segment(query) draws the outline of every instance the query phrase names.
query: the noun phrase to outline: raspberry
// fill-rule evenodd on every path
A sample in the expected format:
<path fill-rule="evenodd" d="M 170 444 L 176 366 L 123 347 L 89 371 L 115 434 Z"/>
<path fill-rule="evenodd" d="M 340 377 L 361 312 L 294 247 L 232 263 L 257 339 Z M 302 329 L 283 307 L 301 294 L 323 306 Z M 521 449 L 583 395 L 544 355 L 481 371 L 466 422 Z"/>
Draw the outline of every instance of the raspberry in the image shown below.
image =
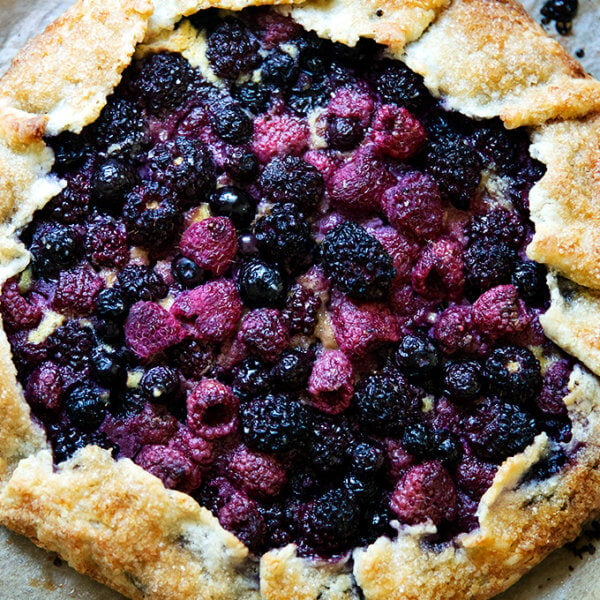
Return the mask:
<path fill-rule="evenodd" d="M 39 344 L 34 344 L 28 341 L 29 331 L 24 330 L 8 336 L 10 342 L 12 353 L 12 357 L 20 377 L 26 377 L 39 364 L 48 358 L 47 344 L 43 343 Z"/>
<path fill-rule="evenodd" d="M 414 525 L 430 520 L 437 526 L 441 525 L 444 521 L 452 521 L 456 516 L 457 510 L 457 498 L 455 486 L 448 472 L 439 461 L 429 461 L 411 468 L 400 480 L 395 487 L 390 503 L 391 508 L 401 523 L 405 524 Z"/>
<path fill-rule="evenodd" d="M 292 335 L 299 333 L 306 335 L 313 335 L 317 321 L 317 313 L 321 303 L 319 296 L 300 284 L 294 284 L 291 288 L 286 303 L 285 308 L 282 312 L 284 318 L 289 323 L 290 333 Z"/>
<path fill-rule="evenodd" d="M 335 415 L 345 411 L 350 405 L 354 388 L 354 375 L 352 365 L 344 353 L 338 350 L 325 350 L 318 357 L 313 367 L 308 384 L 308 391 L 311 395 L 310 404 L 324 413 Z"/>
<path fill-rule="evenodd" d="M 447 354 L 454 354 L 458 352 L 474 353 L 480 349 L 482 343 L 479 333 L 475 328 L 473 322 L 471 306 L 464 305 L 453 305 L 444 310 L 438 317 L 434 325 L 433 333 L 434 337 L 439 343 L 441 349 Z"/>
<path fill-rule="evenodd" d="M 243 318 L 237 338 L 251 351 L 268 362 L 274 362 L 289 343 L 289 332 L 280 312 L 276 309 L 263 308 L 250 311 Z"/>
<path fill-rule="evenodd" d="M 352 222 L 348 221 L 336 227 L 326 235 L 321 245 L 321 257 L 324 270 L 335 286 L 353 299 L 362 300 L 374 300 L 382 298 L 389 292 L 391 282 L 396 273 L 390 256 L 378 240 L 361 227 Z"/>
<path fill-rule="evenodd" d="M 422 77 L 416 74 L 399 61 L 382 61 L 381 66 L 382 68 L 377 72 L 375 80 L 377 90 L 386 103 L 393 103 L 407 108 L 410 110 L 421 109 L 428 104 L 431 99 L 429 93 L 423 83 Z"/>
<path fill-rule="evenodd" d="M 285 282 L 281 273 L 277 268 L 258 259 L 251 259 L 244 263 L 240 269 L 238 275 L 238 284 L 240 295 L 246 305 L 253 308 L 264 307 L 279 307 L 285 302 L 286 294 Z"/>
<path fill-rule="evenodd" d="M 259 511 L 257 503 L 241 493 L 237 493 L 229 496 L 227 501 L 223 507 L 218 511 L 218 518 L 221 525 L 225 528 L 233 533 L 246 545 L 251 549 L 255 551 L 259 550 L 263 542 L 265 535 L 265 525 L 264 520 Z"/>
<path fill-rule="evenodd" d="M 515 405 L 499 401 L 495 399 L 485 399 L 467 419 L 464 425 L 464 433 L 474 453 L 478 458 L 498 464 L 502 463 L 507 458 L 521 452 L 532 443 L 539 430 L 535 418 Z"/>
<path fill-rule="evenodd" d="M 161 445 L 145 445 L 135 458 L 135 462 L 145 470 L 160 479 L 167 488 L 176 489 L 189 493 L 198 488 L 201 482 L 201 471 L 190 459 L 177 449 Z"/>
<path fill-rule="evenodd" d="M 319 172 L 324 180 L 327 182 L 339 167 L 342 161 L 342 156 L 340 153 L 326 149 L 320 150 L 308 150 L 303 157 L 305 161 L 315 167 Z"/>
<path fill-rule="evenodd" d="M 518 214 L 502 208 L 496 208 L 485 213 L 472 216 L 466 229 L 466 233 L 472 243 L 477 241 L 492 240 L 506 244 L 513 248 L 518 248 L 522 243 L 525 237 L 525 228 Z"/>
<path fill-rule="evenodd" d="M 462 361 L 449 361 L 444 365 L 443 378 L 443 391 L 450 399 L 459 402 L 472 400 L 479 396 L 482 388 L 482 378 L 481 367 L 476 361 L 470 360 Z"/>
<path fill-rule="evenodd" d="M 401 369 L 411 377 L 422 378 L 433 377 L 441 362 L 440 354 L 435 344 L 426 336 L 419 334 L 408 334 L 403 336 L 395 352 L 394 358 L 397 365 Z"/>
<path fill-rule="evenodd" d="M 358 151 L 345 161 L 341 166 L 332 176 L 328 182 L 329 197 L 332 206 L 353 215 L 373 213 L 379 210 L 383 193 L 394 184 L 395 179 L 383 162 L 369 151 Z"/>
<path fill-rule="evenodd" d="M 242 306 L 235 284 L 229 280 L 218 280 L 207 283 L 179 296 L 171 308 L 171 313 L 181 319 L 194 320 L 197 339 L 214 342 L 222 341 L 228 338 L 234 333 L 241 318 Z"/>
<path fill-rule="evenodd" d="M 160 299 L 167 295 L 168 289 L 162 277 L 149 266 L 141 265 L 129 265 L 119 272 L 117 276 L 118 288 L 122 293 L 125 299 L 131 303 L 141 300 L 147 301 Z"/>
<path fill-rule="evenodd" d="M 377 153 L 381 156 L 387 156 L 399 160 L 405 160 L 415 154 L 422 146 L 426 138 L 426 132 L 421 123 L 405 108 L 388 104 L 380 107 L 375 115 L 371 129 L 368 136 L 368 142 L 373 143 Z"/>
<path fill-rule="evenodd" d="M 195 204 L 207 197 L 213 189 L 215 184 L 214 164 L 211 152 L 201 141 L 181 136 L 156 145 L 148 154 L 148 172 L 150 179 L 176 194 L 185 205 Z"/>
<path fill-rule="evenodd" d="M 36 302 L 36 298 L 31 296 L 27 298 L 21 295 L 17 281 L 14 278 L 6 282 L 2 287 L 2 293 L 0 296 L 0 313 L 2 316 L 3 323 L 9 330 L 30 329 L 37 326 L 41 320 L 43 311 L 41 304 Z"/>
<path fill-rule="evenodd" d="M 462 296 L 465 281 L 464 274 L 464 266 L 462 258 L 463 252 L 459 243 L 449 238 L 441 238 L 428 244 L 423 250 L 412 272 L 412 284 L 416 292 L 428 299 L 440 301 L 448 299 L 457 300 Z"/>
<path fill-rule="evenodd" d="M 214 353 L 211 347 L 199 341 L 188 339 L 173 347 L 167 350 L 172 361 L 173 365 L 180 369 L 184 377 L 189 379 L 198 380 L 212 367 L 214 360 Z"/>
<path fill-rule="evenodd" d="M 164 110 L 175 109 L 185 102 L 191 89 L 191 84 L 197 75 L 187 60 L 179 54 L 171 53 L 162 53 L 152 55 L 143 62 L 139 73 L 133 82 L 133 88 L 151 113 L 156 114 Z"/>
<path fill-rule="evenodd" d="M 484 373 L 491 391 L 506 400 L 514 403 L 525 404 L 537 396 L 541 389 L 542 380 L 539 361 L 529 349 L 516 346 L 503 346 L 493 350 L 486 360 Z"/>
<path fill-rule="evenodd" d="M 407 331 L 414 326 L 421 326 L 428 322 L 429 314 L 435 310 L 436 302 L 426 299 L 416 293 L 411 284 L 403 284 L 395 281 L 392 285 L 390 296 L 390 305 L 396 316 L 397 320 L 403 331 Z"/>
<path fill-rule="evenodd" d="M 254 123 L 254 137 L 252 145 L 252 149 L 261 163 L 268 163 L 273 157 L 291 155 L 296 156 L 301 154 L 307 147 L 310 133 L 307 123 L 299 118 L 288 114 L 276 115 L 267 114 L 257 117 Z"/>
<path fill-rule="evenodd" d="M 396 231 L 393 227 L 385 226 L 368 230 L 382 245 L 392 259 L 396 274 L 395 283 L 410 281 L 410 276 L 412 268 L 419 254 L 419 246 L 408 238 Z"/>
<path fill-rule="evenodd" d="M 96 296 L 104 286 L 104 280 L 88 265 L 83 265 L 75 269 L 67 271 L 61 271 L 56 288 L 53 301 L 53 308 L 57 311 L 72 317 L 81 317 L 90 315 L 94 309 Z"/>
<path fill-rule="evenodd" d="M 210 440 L 227 436 L 234 432 L 238 426 L 238 401 L 229 387 L 214 379 L 204 379 L 193 389 L 187 400 L 187 424 L 191 432 L 203 438 Z"/>
<path fill-rule="evenodd" d="M 32 257 L 32 266 L 35 273 L 41 277 L 52 277 L 57 275 L 59 271 L 70 268 L 78 262 L 81 250 L 81 239 L 77 230 L 71 226 L 67 226 L 44 224 L 35 231 L 30 249 Z"/>
<path fill-rule="evenodd" d="M 493 288 L 483 293 L 474 303 L 472 309 L 472 315 L 474 324 L 481 333 L 493 340 L 524 330 L 532 319 L 522 300 L 519 300 L 516 288 L 511 285 L 501 285 Z"/>
<path fill-rule="evenodd" d="M 233 80 L 237 79 L 239 75 L 250 71 L 260 63 L 259 46 L 258 42 L 242 23 L 237 20 L 228 20 L 218 25 L 216 29 L 209 34 L 206 54 L 212 68 L 216 75 L 223 78 Z"/>
<path fill-rule="evenodd" d="M 62 396 L 64 388 L 60 368 L 53 362 L 47 361 L 40 364 L 32 373 L 28 379 L 25 391 L 25 397 L 32 407 L 51 412 L 55 412 L 59 411 L 62 405 Z"/>
<path fill-rule="evenodd" d="M 259 12 L 255 13 L 257 24 L 259 28 L 263 47 L 269 50 L 277 47 L 280 43 L 284 43 L 296 38 L 303 33 L 302 27 L 296 23 L 290 18 L 271 11 Z"/>
<path fill-rule="evenodd" d="M 129 258 L 129 248 L 127 244 L 127 236 L 124 224 L 108 216 L 97 216 L 88 226 L 85 240 L 86 254 L 92 264 L 98 267 L 120 268 L 126 265 Z"/>
<path fill-rule="evenodd" d="M 416 460 L 404 447 L 400 441 L 392 438 L 387 438 L 385 441 L 386 454 L 388 466 L 388 476 L 391 482 L 395 484 L 406 473 L 409 468 L 415 464 Z"/>
<path fill-rule="evenodd" d="M 401 176 L 397 185 L 387 190 L 383 196 L 382 204 L 385 215 L 393 226 L 402 233 L 422 241 L 434 239 L 440 234 L 444 224 L 444 213 L 438 188 L 434 180 L 427 175 L 414 171 Z"/>
<path fill-rule="evenodd" d="M 339 294 L 332 295 L 331 314 L 335 338 L 341 350 L 353 360 L 364 356 L 370 351 L 384 344 L 398 341 L 400 337 L 400 332 L 398 324 L 393 314 L 387 305 L 375 303 L 363 303 L 359 305 Z"/>
<path fill-rule="evenodd" d="M 146 359 L 182 341 L 185 336 L 185 331 L 176 319 L 162 307 L 152 302 L 138 302 L 132 306 L 125 324 L 125 336 L 128 346 L 141 358 Z"/>
<path fill-rule="evenodd" d="M 568 385 L 570 376 L 572 371 L 572 367 L 566 360 L 560 360 L 551 365 L 546 371 L 544 375 L 541 392 L 536 400 L 536 404 L 539 410 L 546 415 L 560 416 L 565 414 L 566 410 L 564 399 L 569 393 Z"/>
<path fill-rule="evenodd" d="M 464 254 L 467 281 L 472 289 L 484 291 L 510 281 L 516 258 L 516 252 L 504 242 L 497 242 L 492 239 L 477 240 L 468 247 Z"/>
<path fill-rule="evenodd" d="M 277 203 L 294 202 L 301 210 L 310 211 L 315 209 L 320 202 L 324 192 L 324 185 L 323 178 L 315 167 L 298 157 L 287 156 L 283 158 L 274 158 L 265 167 L 259 181 L 263 192 L 270 202 Z"/>
<path fill-rule="evenodd" d="M 250 497 L 268 499 L 279 494 L 286 482 L 287 476 L 285 469 L 281 463 L 273 457 L 265 454 L 254 452 L 243 446 L 239 446 L 231 455 L 228 462 L 227 469 L 234 482 L 242 488 Z"/>
<path fill-rule="evenodd" d="M 355 88 L 343 87 L 336 90 L 331 99 L 328 106 L 328 113 L 334 117 L 354 120 L 363 128 L 367 127 L 370 123 L 374 107 L 374 101 L 370 94 L 361 89 Z"/>
<path fill-rule="evenodd" d="M 212 443 L 200 437 L 195 436 L 186 426 L 181 425 L 178 430 L 177 434 L 169 441 L 169 447 L 177 449 L 192 460 L 196 464 L 205 467 L 210 466 L 213 462 L 215 458 L 215 453 Z"/>
<path fill-rule="evenodd" d="M 237 235 L 231 220 L 225 217 L 210 217 L 199 222 L 192 223 L 183 233 L 180 244 L 181 253 L 192 260 L 200 267 L 211 272 L 216 275 L 222 275 L 230 266 L 237 252 Z"/>

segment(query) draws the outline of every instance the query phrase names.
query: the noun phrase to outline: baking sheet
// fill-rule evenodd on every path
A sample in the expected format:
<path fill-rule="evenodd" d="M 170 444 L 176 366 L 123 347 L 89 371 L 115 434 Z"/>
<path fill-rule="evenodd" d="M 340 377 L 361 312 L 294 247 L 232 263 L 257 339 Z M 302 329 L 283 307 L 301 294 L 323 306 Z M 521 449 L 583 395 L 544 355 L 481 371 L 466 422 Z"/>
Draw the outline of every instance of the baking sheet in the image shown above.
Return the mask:
<path fill-rule="evenodd" d="M 38 549 L 28 540 L 0 528 L 0 600 L 123 600 L 122 596 L 76 573 L 54 555 Z M 497 600 L 600 600 L 600 552 L 595 553 L 598 535 L 595 528 L 590 528 L 590 535 L 584 535 L 574 544 L 565 549 L 558 550 L 508 591 L 500 596 Z M 39 31 L 71 4 L 71 0 L 29 0 L 23 3 L 12 0 L 0 0 L 0 73 L 4 71 L 13 55 L 35 33 Z M 566 36 L 557 35 L 553 22 L 546 26 L 547 31 L 574 54 L 583 49 L 583 56 L 579 59 L 588 72 L 600 78 L 600 38 L 597 33 L 600 22 L 600 0 L 580 0 L 579 13 L 574 22 L 572 35 Z M 539 22 L 543 2 L 539 0 L 524 0 L 524 5 Z"/>

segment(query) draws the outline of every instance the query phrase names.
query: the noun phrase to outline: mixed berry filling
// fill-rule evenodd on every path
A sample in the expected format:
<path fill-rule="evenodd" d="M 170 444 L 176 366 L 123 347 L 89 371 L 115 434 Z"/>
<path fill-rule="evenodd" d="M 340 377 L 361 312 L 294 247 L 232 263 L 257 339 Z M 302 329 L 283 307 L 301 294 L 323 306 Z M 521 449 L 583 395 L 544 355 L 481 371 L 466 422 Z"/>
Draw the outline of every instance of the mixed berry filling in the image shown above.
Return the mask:
<path fill-rule="evenodd" d="M 303 555 L 331 557 L 398 531 L 392 525 L 436 524 L 438 544 L 477 527 L 476 507 L 504 459 L 524 450 L 543 431 L 549 436 L 551 451 L 524 479 L 541 480 L 558 472 L 569 460 L 561 445 L 571 437 L 564 401 L 573 363 L 544 336 L 537 317 L 548 305 L 544 269 L 525 258 L 533 227 L 528 216 L 528 191 L 544 171 L 529 155 L 526 132 L 505 130 L 498 121 L 474 121 L 445 110 L 409 68 L 384 56 L 383 48 L 364 39 L 355 49 L 321 40 L 275 12 L 255 8 L 223 19 L 206 10 L 179 25 L 197 30 L 206 58 L 193 65 L 181 54 L 162 52 L 134 61 L 97 120 L 79 135 L 65 133 L 47 140 L 57 156 L 54 171 L 67 184 L 20 235 L 32 254 L 29 268 L 3 285 L 0 308 L 27 401 L 48 435 L 57 464 L 90 443 L 132 460 L 172 488 L 187 492 L 208 508 L 256 554 L 294 541 Z"/>

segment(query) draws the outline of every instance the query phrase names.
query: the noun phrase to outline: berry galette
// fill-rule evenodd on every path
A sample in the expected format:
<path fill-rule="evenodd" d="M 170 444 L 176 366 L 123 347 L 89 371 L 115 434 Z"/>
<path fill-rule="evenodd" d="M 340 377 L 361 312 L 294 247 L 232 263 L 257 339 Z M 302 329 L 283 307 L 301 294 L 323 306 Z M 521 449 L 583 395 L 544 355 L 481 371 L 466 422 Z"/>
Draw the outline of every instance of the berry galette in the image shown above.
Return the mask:
<path fill-rule="evenodd" d="M 572 539 L 600 503 L 600 407 L 599 262 L 600 128 L 600 84 L 591 79 L 512 2 L 495 0 L 306 1 L 283 7 L 249 6 L 279 2 L 211 1 L 82 0 L 22 52 L 0 84 L 0 253 L 2 334 L 0 407 L 0 522 L 64 557 L 71 565 L 135 599 L 345 600 L 486 599 L 503 590 L 553 549 Z"/>

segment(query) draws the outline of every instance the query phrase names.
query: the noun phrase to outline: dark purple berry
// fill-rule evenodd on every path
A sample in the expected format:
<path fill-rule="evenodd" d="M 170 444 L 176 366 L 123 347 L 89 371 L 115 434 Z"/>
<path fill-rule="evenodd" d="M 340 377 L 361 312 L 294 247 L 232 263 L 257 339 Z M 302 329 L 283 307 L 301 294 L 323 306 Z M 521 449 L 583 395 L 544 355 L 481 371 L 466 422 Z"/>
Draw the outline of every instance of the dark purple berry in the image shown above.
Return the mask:
<path fill-rule="evenodd" d="M 35 235 L 31 248 L 33 270 L 40 277 L 52 277 L 62 270 L 70 268 L 78 262 L 82 248 L 81 239 L 74 227 L 56 225 L 45 228 Z"/>
<path fill-rule="evenodd" d="M 124 318 L 128 312 L 127 303 L 121 291 L 117 288 L 107 288 L 100 291 L 96 298 L 96 313 L 101 317 L 112 320 L 118 320 Z"/>
<path fill-rule="evenodd" d="M 432 375 L 437 369 L 441 363 L 440 353 L 433 341 L 421 334 L 407 334 L 401 340 L 395 352 L 395 360 L 397 365 L 410 376 L 420 378 L 425 378 Z"/>
<path fill-rule="evenodd" d="M 209 202 L 212 213 L 217 216 L 229 217 L 237 229 L 244 229 L 250 225 L 254 218 L 256 213 L 256 201 L 247 192 L 240 188 L 233 186 L 226 186 L 218 189 L 211 195 Z"/>
<path fill-rule="evenodd" d="M 229 20 L 222 23 L 209 34 L 206 54 L 212 68 L 217 76 L 227 79 L 234 80 L 241 74 L 246 73 L 258 65 L 260 61 L 260 56 L 258 52 L 259 46 L 257 41 L 241 22 L 237 20 Z"/>
<path fill-rule="evenodd" d="M 516 251 L 503 242 L 483 240 L 477 240 L 468 247 L 464 254 L 464 261 L 466 268 L 466 281 L 475 290 L 484 291 L 510 281 L 516 258 Z"/>
<path fill-rule="evenodd" d="M 278 361 L 272 369 L 270 375 L 274 385 L 283 391 L 298 391 L 306 389 L 312 366 L 312 361 L 308 355 L 308 352 L 299 350 L 291 350 L 282 354 Z"/>
<path fill-rule="evenodd" d="M 240 398 L 249 400 L 263 396 L 271 392 L 272 385 L 270 370 L 260 359 L 250 356 L 234 367 L 232 374 L 232 388 L 235 394 Z"/>
<path fill-rule="evenodd" d="M 48 140 L 49 144 L 54 151 L 55 161 L 53 168 L 61 174 L 77 168 L 81 166 L 90 154 L 90 150 L 84 143 L 81 137 L 69 131 L 65 131 L 55 137 Z"/>
<path fill-rule="evenodd" d="M 521 219 L 518 213 L 501 208 L 496 208 L 484 213 L 474 215 L 469 222 L 466 231 L 468 237 L 471 243 L 478 241 L 486 241 L 491 245 L 493 241 L 505 244 L 513 248 L 518 249 L 525 237 L 525 228 Z"/>
<path fill-rule="evenodd" d="M 239 145 L 249 142 L 253 132 L 253 126 L 251 120 L 241 107 L 233 103 L 224 104 L 218 103 L 211 107 L 210 114 L 210 118 L 211 124 L 216 134 L 224 141 L 234 145 Z"/>
<path fill-rule="evenodd" d="M 351 150 L 357 146 L 364 136 L 364 128 L 359 119 L 333 116 L 327 120 L 327 130 L 326 134 L 329 147 L 336 150 L 345 151 Z"/>
<path fill-rule="evenodd" d="M 186 289 L 194 288 L 204 283 L 206 276 L 206 272 L 193 261 L 183 256 L 178 256 L 173 259 L 171 267 L 174 278 L 178 282 Z"/>
<path fill-rule="evenodd" d="M 451 400 L 460 402 L 472 400 L 479 396 L 482 388 L 482 379 L 481 368 L 478 362 L 473 360 L 465 360 L 461 361 L 449 361 L 444 365 L 443 372 L 443 391 Z"/>
<path fill-rule="evenodd" d="M 72 423 L 83 430 L 87 431 L 96 429 L 103 421 L 106 415 L 107 403 L 101 396 L 98 390 L 85 383 L 83 383 L 72 389 L 65 399 L 65 407 L 67 415 Z"/>
<path fill-rule="evenodd" d="M 244 182 L 253 179 L 258 170 L 258 160 L 255 154 L 244 147 L 238 146 L 231 146 L 223 159 L 223 168 L 228 175 L 234 179 Z"/>
<path fill-rule="evenodd" d="M 151 402 L 159 404 L 166 404 L 174 399 L 180 389 L 180 376 L 177 370 L 171 367 L 161 365 L 152 368 L 146 371 L 143 376 L 140 383 L 140 388 L 145 397 Z"/>
<path fill-rule="evenodd" d="M 541 9 L 541 14 L 548 19 L 556 21 L 559 23 L 567 23 L 573 20 L 577 13 L 578 9 L 578 0 L 548 0 Z"/>
<path fill-rule="evenodd" d="M 525 476 L 522 482 L 527 482 L 534 481 L 538 482 L 549 478 L 561 471 L 568 461 L 568 457 L 562 447 L 559 446 L 550 450 L 549 453 L 531 467 Z"/>
<path fill-rule="evenodd" d="M 47 342 L 48 356 L 60 365 L 69 366 L 77 370 L 85 368 L 89 363 L 92 350 L 95 345 L 95 341 L 93 331 L 88 325 L 83 325 L 77 320 L 69 320 L 50 335 Z"/>
<path fill-rule="evenodd" d="M 91 183 L 91 189 L 94 196 L 102 207 L 112 210 L 120 202 L 136 183 L 136 177 L 133 171 L 128 166 L 121 162 L 114 159 L 109 159 L 100 164 L 92 176 Z"/>
<path fill-rule="evenodd" d="M 399 61 L 387 61 L 382 63 L 383 69 L 377 73 L 376 82 L 376 88 L 383 100 L 387 103 L 394 103 L 412 110 L 422 109 L 428 102 L 431 97 L 423 83 L 422 77 L 416 74 Z"/>
<path fill-rule="evenodd" d="M 198 340 L 188 339 L 168 350 L 168 354 L 171 358 L 173 365 L 179 369 L 184 377 L 194 380 L 198 380 L 212 367 L 214 360 L 214 351 L 211 346 Z"/>
<path fill-rule="evenodd" d="M 517 263 L 511 275 L 511 282 L 517 289 L 521 298 L 530 305 L 540 305 L 547 301 L 549 296 L 546 280 L 546 270 L 544 266 L 531 260 Z"/>
<path fill-rule="evenodd" d="M 108 387 L 114 387 L 122 383 L 125 375 L 125 370 L 123 362 L 119 355 L 115 352 L 101 346 L 97 346 L 92 352 L 91 363 L 93 375 L 97 382 Z"/>
<path fill-rule="evenodd" d="M 284 89 L 293 84 L 299 73 L 297 61 L 287 53 L 275 50 L 264 59 L 261 69 L 262 76 L 261 81 L 267 85 L 273 85 L 278 87 Z"/>
<path fill-rule="evenodd" d="M 350 438 L 347 424 L 341 421 L 319 415 L 315 415 L 311 424 L 307 445 L 307 449 L 310 459 L 310 465 L 316 471 L 322 473 L 333 473 L 340 469 L 346 460 L 346 451 Z"/>
<path fill-rule="evenodd" d="M 458 438 L 453 434 L 446 430 L 433 430 L 420 423 L 415 423 L 407 427 L 402 434 L 402 445 L 412 455 L 421 460 L 438 460 L 446 466 L 454 465 L 459 461 L 462 455 L 462 447 Z"/>
<path fill-rule="evenodd" d="M 379 447 L 365 441 L 361 441 L 353 445 L 349 451 L 350 465 L 353 471 L 360 474 L 373 475 L 380 471 L 383 467 L 385 462 L 385 456 L 383 450 Z"/>
<path fill-rule="evenodd" d="M 126 300 L 130 303 L 142 300 L 148 301 L 157 300 L 167 295 L 168 287 L 164 282 L 163 278 L 150 267 L 143 265 L 131 265 L 126 267 L 117 275 L 118 287 Z"/>
<path fill-rule="evenodd" d="M 246 83 L 237 88 L 235 88 L 233 92 L 237 100 L 248 110 L 256 115 L 260 114 L 266 111 L 271 101 L 273 90 L 255 83 L 249 82 L 251 83 Z"/>
<path fill-rule="evenodd" d="M 250 257 L 255 256 L 259 253 L 257 245 L 256 238 L 253 233 L 245 233 L 240 235 L 238 239 L 238 250 L 240 254 L 245 257 Z"/>
<path fill-rule="evenodd" d="M 299 284 L 296 284 L 291 287 L 286 303 L 285 308 L 283 312 L 290 325 L 290 333 L 293 335 L 297 333 L 301 333 L 307 335 L 312 335 L 316 326 L 318 318 L 318 310 L 321 305 L 321 300 L 317 294 Z"/>
<path fill-rule="evenodd" d="M 258 259 L 252 259 L 243 264 L 238 275 L 238 287 L 240 295 L 244 303 L 251 308 L 270 307 L 277 307 L 282 305 L 285 301 L 287 289 L 281 273 L 277 268 Z"/>

